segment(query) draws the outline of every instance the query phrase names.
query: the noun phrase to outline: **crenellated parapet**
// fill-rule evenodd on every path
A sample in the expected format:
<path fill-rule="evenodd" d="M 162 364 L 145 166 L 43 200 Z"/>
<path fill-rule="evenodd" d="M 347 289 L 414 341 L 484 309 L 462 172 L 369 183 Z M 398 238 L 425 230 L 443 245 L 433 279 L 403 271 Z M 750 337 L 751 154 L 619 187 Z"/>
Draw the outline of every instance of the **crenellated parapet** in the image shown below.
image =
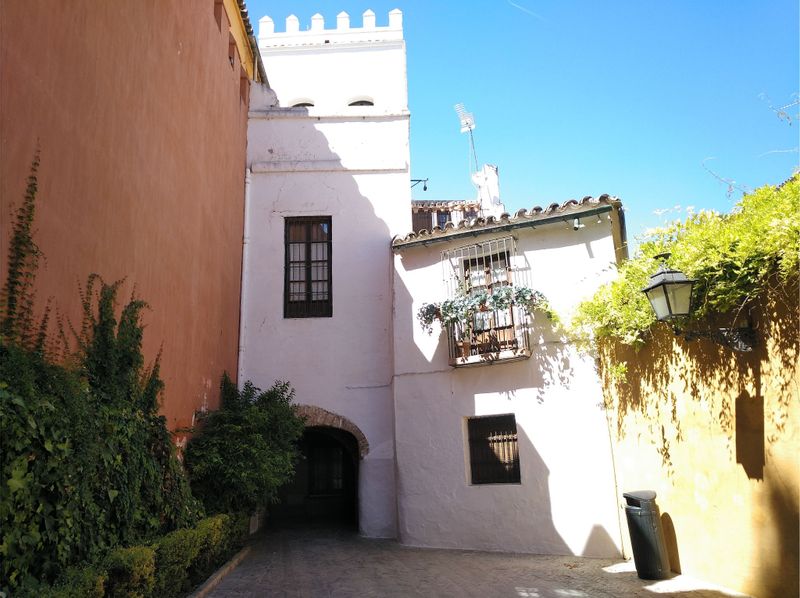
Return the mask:
<path fill-rule="evenodd" d="M 324 17 L 318 13 L 312 16 L 308 29 L 301 30 L 299 20 L 294 14 L 287 17 L 285 23 L 285 30 L 281 32 L 275 30 L 275 22 L 268 16 L 262 17 L 259 21 L 258 44 L 261 49 L 297 46 L 317 46 L 373 42 L 396 41 L 403 40 L 402 13 L 398 8 L 388 12 L 388 26 L 376 26 L 375 12 L 368 9 L 362 14 L 362 27 L 351 26 L 349 14 L 343 11 L 337 15 L 335 28 L 326 29 Z"/>

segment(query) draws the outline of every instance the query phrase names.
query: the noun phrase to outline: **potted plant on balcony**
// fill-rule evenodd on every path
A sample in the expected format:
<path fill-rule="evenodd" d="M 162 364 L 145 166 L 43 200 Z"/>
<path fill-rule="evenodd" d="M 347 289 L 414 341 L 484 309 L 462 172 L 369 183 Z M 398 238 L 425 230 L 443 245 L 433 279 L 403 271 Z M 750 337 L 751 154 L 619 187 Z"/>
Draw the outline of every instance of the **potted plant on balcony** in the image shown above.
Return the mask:
<path fill-rule="evenodd" d="M 475 313 L 480 309 L 481 301 L 480 296 L 469 296 L 460 292 L 455 298 L 443 301 L 440 308 L 442 324 L 452 328 L 455 341 L 461 349 L 462 357 L 468 357 L 471 350 L 471 343 Z"/>
<path fill-rule="evenodd" d="M 432 326 L 434 321 L 438 320 L 442 322 L 442 316 L 440 306 L 438 303 L 424 303 L 417 312 L 417 318 L 425 332 L 432 334 L 433 330 Z"/>
<path fill-rule="evenodd" d="M 521 286 L 519 287 L 513 287 L 513 303 L 522 307 L 532 314 L 534 310 L 538 310 L 543 311 L 548 318 L 555 322 L 558 320 L 556 315 L 546 298 L 541 292 L 525 287 Z"/>
<path fill-rule="evenodd" d="M 490 293 L 483 292 L 472 294 L 462 288 L 453 298 L 437 303 L 423 303 L 417 312 L 417 317 L 423 328 L 428 334 L 432 334 L 434 321 L 438 320 L 443 327 L 450 327 L 456 344 L 460 347 L 461 357 L 468 357 L 471 352 L 476 315 L 481 311 L 504 310 L 516 305 L 531 313 L 537 309 L 544 310 L 551 320 L 555 317 L 542 293 L 523 286 L 504 285 L 496 288 Z"/>

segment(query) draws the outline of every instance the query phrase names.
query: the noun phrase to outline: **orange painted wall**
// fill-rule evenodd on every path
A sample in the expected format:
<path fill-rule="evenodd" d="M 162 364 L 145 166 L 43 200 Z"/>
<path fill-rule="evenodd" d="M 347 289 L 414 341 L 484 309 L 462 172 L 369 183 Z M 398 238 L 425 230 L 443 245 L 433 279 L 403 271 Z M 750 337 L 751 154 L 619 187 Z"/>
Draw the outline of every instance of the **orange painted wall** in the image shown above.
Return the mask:
<path fill-rule="evenodd" d="M 239 64 L 230 65 L 228 24 L 224 11 L 219 26 L 212 1 L 178 0 L 97 1 L 5 0 L 0 3 L 0 196 L 2 273 L 4 280 L 12 210 L 22 200 L 31 161 L 38 141 L 41 155 L 35 238 L 46 258 L 36 280 L 39 308 L 52 295 L 56 307 L 77 325 L 80 321 L 79 287 L 93 271 L 109 282 L 126 277 L 120 300 L 126 300 L 132 289 L 152 307 L 145 314 L 145 355 L 152 361 L 163 343 L 162 375 L 166 384 L 163 412 L 171 429 L 191 424 L 193 411 L 205 403 L 212 409 L 218 402 L 218 382 L 224 369 L 236 377 L 246 141 L 247 93 L 242 94 Z"/>
<path fill-rule="evenodd" d="M 753 312 L 760 345 L 751 353 L 734 353 L 707 340 L 688 342 L 673 335 L 665 325 L 654 326 L 652 338 L 638 352 L 628 347 L 606 345 L 601 352 L 601 363 L 620 494 L 626 491 L 649 489 L 657 492 L 673 569 L 761 598 L 798 596 L 800 477 L 800 336 L 798 326 L 798 286 L 796 282 L 768 294 Z M 625 377 L 613 376 L 611 365 L 628 364 Z"/>

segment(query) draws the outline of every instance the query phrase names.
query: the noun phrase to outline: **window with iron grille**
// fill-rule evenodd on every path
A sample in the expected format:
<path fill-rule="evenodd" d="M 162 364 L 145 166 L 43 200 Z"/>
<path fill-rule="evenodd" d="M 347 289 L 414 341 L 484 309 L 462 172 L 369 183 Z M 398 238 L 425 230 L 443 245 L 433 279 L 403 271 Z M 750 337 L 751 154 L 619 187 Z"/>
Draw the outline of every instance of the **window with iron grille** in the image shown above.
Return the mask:
<path fill-rule="evenodd" d="M 443 252 L 442 260 L 449 298 L 456 298 L 462 296 L 484 298 L 497 294 L 503 287 L 526 286 L 529 270 L 523 257 L 516 255 L 516 244 L 513 237 L 504 237 L 461 247 Z M 491 360 L 502 359 L 517 359 L 529 356 L 530 344 L 527 326 L 527 311 L 521 306 L 513 303 L 507 307 L 491 309 L 488 304 L 482 304 L 481 310 L 474 313 L 466 331 L 461 324 L 460 329 L 451 326 L 449 330 L 449 344 L 450 364 L 456 366 L 473 363 L 470 358 L 493 356 Z"/>
<path fill-rule="evenodd" d="M 448 210 L 439 210 L 437 213 L 437 224 L 440 228 L 444 229 L 447 223 L 447 222 L 451 221 L 451 212 Z"/>
<path fill-rule="evenodd" d="M 285 275 L 284 298 L 284 317 L 289 318 L 316 317 L 332 317 L 332 284 L 331 271 L 332 225 L 330 217 L 294 217 L 285 219 Z"/>
<path fill-rule="evenodd" d="M 483 484 L 520 484 L 520 468 L 516 422 L 514 414 L 504 414 L 491 416 L 467 418 L 467 425 L 471 482 L 476 485 Z"/>

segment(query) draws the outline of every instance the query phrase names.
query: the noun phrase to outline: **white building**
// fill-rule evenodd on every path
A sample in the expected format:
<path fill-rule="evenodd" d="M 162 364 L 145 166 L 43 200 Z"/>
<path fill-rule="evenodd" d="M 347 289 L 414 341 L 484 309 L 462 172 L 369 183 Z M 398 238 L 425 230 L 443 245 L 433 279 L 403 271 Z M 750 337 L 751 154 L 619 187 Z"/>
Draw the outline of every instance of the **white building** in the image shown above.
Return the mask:
<path fill-rule="evenodd" d="M 623 256 L 620 202 L 605 196 L 502 217 L 481 219 L 429 233 L 412 233 L 394 240 L 395 264 L 394 393 L 399 529 L 399 540 L 415 545 L 609 557 L 620 552 L 620 534 L 613 467 L 600 385 L 591 359 L 581 355 L 540 309 L 529 312 L 520 306 L 475 313 L 469 350 L 458 345 L 455 330 L 433 325 L 433 334 L 426 333 L 415 317 L 423 303 L 441 301 L 461 294 L 497 293 L 500 288 L 525 286 L 543 292 L 556 312 L 565 315 L 613 274 L 610 265 Z"/>
<path fill-rule="evenodd" d="M 607 196 L 503 215 L 496 168 L 486 167 L 476 174 L 477 200 L 452 203 L 459 216 L 435 220 L 447 207 L 413 204 L 430 215 L 430 227 L 412 226 L 405 54 L 400 11 L 390 12 L 388 26 L 376 26 L 373 12 L 365 12 L 362 27 L 351 27 L 347 14 L 338 15 L 336 29 L 326 29 L 319 14 L 303 32 L 296 17 L 288 17 L 285 32 L 276 32 L 271 18 L 260 20 L 259 44 L 272 89 L 252 92 L 248 147 L 249 176 L 247 198 L 239 380 L 267 387 L 276 379 L 290 380 L 308 421 L 296 483 L 284 492 L 283 514 L 311 518 L 344 510 L 356 517 L 362 535 L 397 538 L 409 544 L 559 554 L 618 555 L 621 542 L 611 454 L 599 382 L 593 366 L 541 312 L 529 313 L 517 304 L 470 316 L 469 348 L 453 329 L 425 332 L 416 316 L 421 305 L 457 295 L 529 287 L 545 293 L 557 313 L 565 314 L 612 275 L 611 264 L 624 256 L 624 231 L 619 202 Z"/>
<path fill-rule="evenodd" d="M 360 441 L 357 471 L 350 471 L 350 463 L 322 462 L 330 450 L 319 448 L 320 464 L 309 461 L 309 488 L 300 487 L 288 500 L 313 511 L 338 508 L 329 497 L 342 489 L 347 479 L 358 479 L 358 523 L 365 536 L 396 536 L 396 506 L 392 392 L 392 257 L 389 246 L 392 236 L 411 230 L 409 171 L 409 119 L 402 14 L 393 10 L 387 27 L 376 27 L 373 13 L 366 12 L 363 28 L 350 28 L 348 16 L 339 14 L 336 30 L 326 30 L 321 17 L 314 17 L 309 31 L 300 32 L 296 17 L 286 19 L 286 33 L 275 33 L 270 19 L 260 19 L 259 46 L 279 108 L 271 94 L 261 91 L 252 96 L 248 140 L 248 165 L 251 171 L 247 203 L 240 367 L 239 380 L 249 379 L 262 388 L 281 378 L 292 382 L 299 402 L 337 415 Z M 314 480 L 314 467 L 318 472 L 338 479 Z M 323 413 L 315 409 L 310 423 L 320 423 Z M 303 499 L 309 493 L 316 497 L 310 504 Z M 324 436 L 315 444 L 326 445 Z"/>

